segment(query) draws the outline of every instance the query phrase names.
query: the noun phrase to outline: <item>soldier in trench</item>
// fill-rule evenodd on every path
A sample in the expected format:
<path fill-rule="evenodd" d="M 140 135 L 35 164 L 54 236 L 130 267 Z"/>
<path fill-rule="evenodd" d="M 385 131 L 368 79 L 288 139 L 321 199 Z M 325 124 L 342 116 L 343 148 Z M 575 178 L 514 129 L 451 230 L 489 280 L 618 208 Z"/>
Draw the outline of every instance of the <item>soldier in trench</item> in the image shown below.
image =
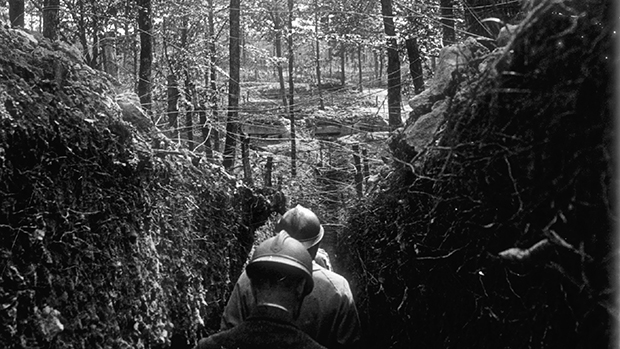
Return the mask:
<path fill-rule="evenodd" d="M 361 348 L 361 329 L 359 317 L 349 284 L 345 278 L 321 266 L 313 260 L 312 267 L 312 274 L 314 285 L 312 292 L 304 299 L 299 316 L 295 322 L 297 326 L 320 344 L 330 349 L 353 348 Z M 275 226 L 275 231 L 284 230 L 292 237 L 298 240 L 305 247 L 312 258 L 316 258 L 320 243 L 324 235 L 324 230 L 317 217 L 311 210 L 299 205 L 285 213 Z M 224 311 L 221 326 L 222 330 L 230 329 L 238 325 L 249 316 L 255 302 L 251 291 L 250 282 L 246 270 L 238 280 L 231 296 Z"/>
<path fill-rule="evenodd" d="M 217 349 L 232 348 L 243 349 L 258 348 L 281 349 L 326 349 L 292 323 L 298 317 L 303 299 L 310 293 L 314 285 L 312 274 L 312 258 L 302 244 L 289 236 L 286 232 L 282 231 L 277 235 L 265 241 L 258 246 L 246 269 L 250 281 L 252 294 L 256 301 L 250 316 L 232 329 L 221 332 L 200 340 L 194 349 Z"/>

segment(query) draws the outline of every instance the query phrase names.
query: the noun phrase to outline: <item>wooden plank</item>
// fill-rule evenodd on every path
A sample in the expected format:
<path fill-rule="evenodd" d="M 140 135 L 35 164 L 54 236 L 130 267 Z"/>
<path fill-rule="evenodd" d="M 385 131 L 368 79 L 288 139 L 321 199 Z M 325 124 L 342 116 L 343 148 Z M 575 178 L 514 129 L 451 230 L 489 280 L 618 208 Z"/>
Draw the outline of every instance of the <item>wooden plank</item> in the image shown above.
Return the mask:
<path fill-rule="evenodd" d="M 282 135 L 287 132 L 285 126 L 279 125 L 250 125 L 246 124 L 242 126 L 242 131 L 247 134 L 251 136 L 273 136 Z"/>

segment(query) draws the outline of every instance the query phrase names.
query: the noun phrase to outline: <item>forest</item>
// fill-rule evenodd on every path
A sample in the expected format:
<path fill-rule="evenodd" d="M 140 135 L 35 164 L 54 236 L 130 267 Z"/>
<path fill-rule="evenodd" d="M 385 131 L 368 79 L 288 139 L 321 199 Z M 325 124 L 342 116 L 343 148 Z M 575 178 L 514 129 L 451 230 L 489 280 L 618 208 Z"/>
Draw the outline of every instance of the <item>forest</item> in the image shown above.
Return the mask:
<path fill-rule="evenodd" d="M 606 0 L 227 0 L 42 0 L 6 0 L 0 8 L 0 216 L 0 345 L 9 348 L 191 348 L 199 338 L 218 332 L 222 310 L 254 246 L 272 235 L 275 221 L 289 208 L 301 204 L 315 211 L 325 229 L 324 247 L 336 271 L 350 281 L 369 348 L 612 348 L 618 338 L 617 269 L 613 73 L 619 61 L 613 46 L 618 30 L 614 3 Z"/>
<path fill-rule="evenodd" d="M 370 89 L 360 97 L 378 100 L 389 108 L 389 123 L 392 128 L 402 125 L 402 97 L 421 92 L 425 77 L 431 75 L 440 49 L 472 35 L 489 42 L 495 39 L 501 26 L 517 15 L 523 5 L 518 1 L 473 0 L 460 2 L 451 0 L 393 3 L 389 1 L 258 1 L 250 2 L 184 1 L 177 3 L 99 1 L 47 2 L 39 3 L 10 0 L 4 23 L 42 33 L 45 37 L 69 43 L 91 68 L 107 72 L 118 81 L 120 91 L 135 91 L 145 112 L 160 129 L 192 151 L 204 152 L 208 158 L 219 156 L 228 170 L 234 166 L 236 147 L 243 142 L 245 130 L 255 125 L 289 122 L 291 139 L 295 139 L 294 120 L 303 119 L 303 114 L 296 118 L 295 114 L 318 108 L 324 111 L 326 102 L 322 91 L 349 86 L 360 90 L 389 85 L 389 99 Z M 295 178 L 296 152 L 292 148 L 291 174 Z M 261 98 L 255 94 L 271 96 L 275 94 L 278 98 Z M 259 136 L 273 132 L 263 128 Z M 261 118 L 266 113 L 275 117 Z"/>

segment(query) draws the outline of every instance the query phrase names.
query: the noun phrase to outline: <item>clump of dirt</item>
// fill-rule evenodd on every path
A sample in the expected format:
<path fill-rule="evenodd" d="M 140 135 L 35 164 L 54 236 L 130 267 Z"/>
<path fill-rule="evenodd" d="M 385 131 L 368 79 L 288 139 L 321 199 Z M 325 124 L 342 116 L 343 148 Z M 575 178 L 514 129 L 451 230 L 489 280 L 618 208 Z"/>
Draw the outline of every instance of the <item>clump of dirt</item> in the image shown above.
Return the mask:
<path fill-rule="evenodd" d="M 0 346 L 7 348 L 39 347 L 68 348 L 162 348 L 174 343 L 180 347 L 218 329 L 221 311 L 253 243 L 253 231 L 275 211 L 283 211 L 283 200 L 274 192 L 260 192 L 239 185 L 219 167 L 205 163 L 193 165 L 190 156 L 177 148 L 154 149 L 150 144 L 163 144 L 164 136 L 145 126 L 140 131 L 121 117 L 121 110 L 115 100 L 114 82 L 83 64 L 70 46 L 58 42 L 54 43 L 23 31 L 0 28 L 0 318 L 3 324 L 0 330 Z"/>
<path fill-rule="evenodd" d="M 583 2 L 543 1 L 520 23 L 516 37 L 481 71 L 460 84 L 435 142 L 420 152 L 414 152 L 396 138 L 391 145 L 400 159 L 387 189 L 361 204 L 350 215 L 348 228 L 339 241 L 341 261 L 349 266 L 366 327 L 373 332 L 371 347 L 394 348 L 427 347 L 458 348 L 536 347 L 609 348 L 614 321 L 613 290 L 613 162 L 612 29 L 609 5 L 596 1 Z"/>

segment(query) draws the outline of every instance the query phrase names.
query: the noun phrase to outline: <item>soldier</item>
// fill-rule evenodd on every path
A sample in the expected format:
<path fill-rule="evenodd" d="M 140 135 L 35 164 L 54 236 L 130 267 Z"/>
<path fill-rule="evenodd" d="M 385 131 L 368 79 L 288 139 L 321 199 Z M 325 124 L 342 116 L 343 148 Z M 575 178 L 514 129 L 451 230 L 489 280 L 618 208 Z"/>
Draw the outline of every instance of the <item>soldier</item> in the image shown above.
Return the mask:
<path fill-rule="evenodd" d="M 282 232 L 259 245 L 246 268 L 246 272 L 250 281 L 253 298 L 256 300 L 251 315 L 237 326 L 204 339 L 200 340 L 195 349 L 221 349 L 228 348 L 243 349 L 258 348 L 281 349 L 325 349 L 292 323 L 298 317 L 303 299 L 313 290 L 312 265 L 312 259 L 302 244 L 289 236 L 286 232 Z"/>
<path fill-rule="evenodd" d="M 301 308 L 300 315 L 295 322 L 297 326 L 320 344 L 330 349 L 349 348 L 359 348 L 361 344 L 361 329 L 359 317 L 348 282 L 345 278 L 312 262 L 312 274 L 314 285 L 312 292 L 305 298 Z M 299 205 L 286 212 L 276 225 L 276 231 L 284 230 L 292 237 L 300 241 L 314 260 L 321 241 L 324 235 L 324 230 L 315 214 L 305 207 Z M 237 282 L 223 314 L 221 329 L 229 329 L 238 325 L 249 316 L 254 303 L 253 295 L 250 290 L 250 282 L 245 271 Z"/>

